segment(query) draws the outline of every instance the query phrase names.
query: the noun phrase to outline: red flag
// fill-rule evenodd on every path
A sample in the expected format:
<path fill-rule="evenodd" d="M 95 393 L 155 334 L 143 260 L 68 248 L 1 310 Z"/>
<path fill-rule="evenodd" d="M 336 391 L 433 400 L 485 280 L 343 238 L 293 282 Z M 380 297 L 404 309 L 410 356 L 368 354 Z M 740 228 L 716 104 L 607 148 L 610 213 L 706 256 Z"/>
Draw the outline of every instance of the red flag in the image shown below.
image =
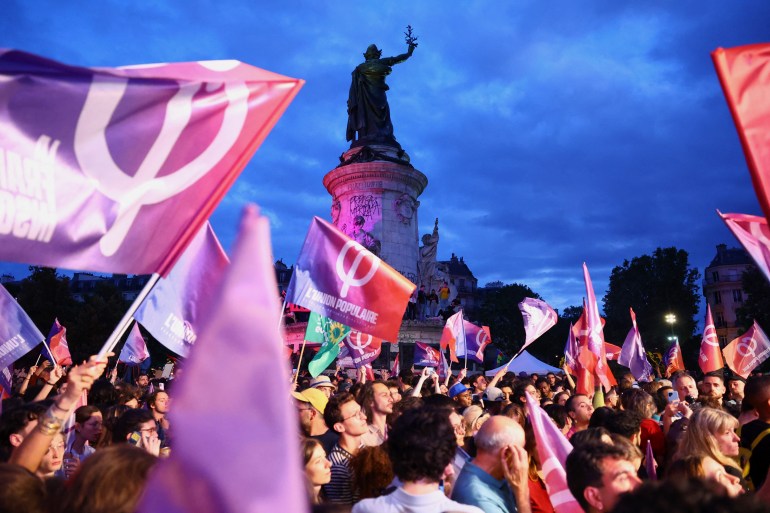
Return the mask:
<path fill-rule="evenodd" d="M 254 207 L 247 207 L 244 213 L 231 264 L 215 295 L 214 307 L 204 321 L 196 346 L 186 364 L 184 380 L 175 387 L 175 409 L 171 412 L 174 429 L 174 448 L 170 457 L 160 462 L 151 472 L 138 511 L 145 513 L 205 511 L 211 513 L 231 513 L 249 511 L 302 512 L 308 508 L 296 432 L 296 414 L 290 402 L 289 369 L 280 363 L 282 352 L 282 337 L 279 326 L 281 312 L 275 275 L 267 219 L 258 215 Z M 223 368 L 228 369 L 228 378 L 211 387 Z M 227 472 L 222 471 L 222 461 L 228 461 Z"/>
<path fill-rule="evenodd" d="M 391 372 L 391 376 L 396 377 L 398 377 L 400 370 L 399 358 L 400 354 L 397 354 L 394 360 L 393 365 Z"/>
<path fill-rule="evenodd" d="M 586 265 L 584 262 L 583 267 L 587 297 L 586 304 L 586 325 L 588 331 L 587 336 L 587 346 L 592 353 L 596 356 L 596 361 L 595 374 L 606 391 L 613 385 L 608 376 L 612 374 L 608 367 L 604 347 L 603 328 L 603 321 L 600 316 L 596 299 L 590 276 Z"/>
<path fill-rule="evenodd" d="M 565 466 L 567 457 L 572 450 L 571 444 L 530 394 L 526 392 L 527 410 L 535 437 L 537 451 L 550 501 L 556 513 L 584 513 L 581 507 L 569 490 L 567 483 Z"/>
<path fill-rule="evenodd" d="M 721 217 L 731 231 L 750 255 L 758 267 L 764 274 L 769 281 L 770 279 L 770 229 L 765 218 L 761 217 L 741 214 L 724 214 L 718 212 Z"/>
<path fill-rule="evenodd" d="M 730 342 L 723 350 L 724 356 L 729 367 L 737 374 L 744 378 L 748 378 L 750 372 L 770 356 L 770 341 L 767 336 L 755 320 L 752 327 L 744 334 Z"/>
<path fill-rule="evenodd" d="M 387 264 L 326 221 L 315 216 L 312 222 L 295 267 L 287 292 L 286 301 L 300 305 L 359 331 L 387 340 L 397 340 L 402 319 L 409 299 L 416 286 Z"/>
<path fill-rule="evenodd" d="M 58 319 L 55 319 L 46 342 L 50 350 L 53 355 L 49 354 L 45 346 L 43 349 L 43 355 L 54 363 L 61 366 L 73 364 L 66 337 L 66 328 L 59 323 Z"/>
<path fill-rule="evenodd" d="M 712 53 L 712 58 L 741 141 L 756 193 L 766 218 L 770 217 L 770 93 L 770 44 L 765 43 L 725 49 L 719 48 Z"/>
<path fill-rule="evenodd" d="M 457 341 L 459 340 L 464 342 L 463 327 L 463 314 L 461 310 L 448 318 L 442 332 L 442 336 L 440 340 L 440 345 L 442 352 L 448 348 L 450 352 L 450 359 L 452 362 L 459 363 L 457 355 Z"/>
<path fill-rule="evenodd" d="M 685 370 L 685 367 L 682 356 L 681 349 L 677 339 L 668 349 L 664 357 L 664 364 L 666 368 L 666 376 L 669 377 L 675 372 L 679 370 Z"/>
<path fill-rule="evenodd" d="M 707 312 L 703 336 L 700 347 L 699 360 L 699 367 L 704 374 L 713 371 L 722 370 L 724 366 L 724 362 L 720 348 L 718 339 L 711 312 L 710 305 L 707 304 Z"/>
<path fill-rule="evenodd" d="M 615 361 L 619 358 L 622 348 L 619 346 L 609 343 L 605 342 L 606 359 Z"/>
<path fill-rule="evenodd" d="M 4 112 L 0 126 L 0 148 L 26 169 L 36 169 L 22 188 L 10 180 L 0 185 L 7 204 L 16 206 L 5 212 L 4 223 L 10 223 L 0 236 L 0 259 L 58 267 L 133 274 L 166 273 L 216 207 L 302 85 L 302 81 L 274 74 L 236 61 L 218 61 L 144 65 L 115 68 L 86 68 L 66 65 L 26 53 L 11 50 L 0 53 L 0 112 Z"/>

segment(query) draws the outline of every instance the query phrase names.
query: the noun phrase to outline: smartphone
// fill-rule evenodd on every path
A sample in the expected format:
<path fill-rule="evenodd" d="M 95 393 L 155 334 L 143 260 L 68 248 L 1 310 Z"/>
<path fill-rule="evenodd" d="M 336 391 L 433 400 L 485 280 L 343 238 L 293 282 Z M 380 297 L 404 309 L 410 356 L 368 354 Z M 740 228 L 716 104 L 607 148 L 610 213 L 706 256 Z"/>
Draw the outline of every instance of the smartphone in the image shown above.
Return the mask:
<path fill-rule="evenodd" d="M 677 391 L 671 390 L 667 392 L 667 402 L 670 404 L 679 401 L 680 399 Z"/>
<path fill-rule="evenodd" d="M 141 433 L 137 431 L 135 431 L 130 434 L 128 438 L 128 442 L 138 447 L 141 446 Z"/>

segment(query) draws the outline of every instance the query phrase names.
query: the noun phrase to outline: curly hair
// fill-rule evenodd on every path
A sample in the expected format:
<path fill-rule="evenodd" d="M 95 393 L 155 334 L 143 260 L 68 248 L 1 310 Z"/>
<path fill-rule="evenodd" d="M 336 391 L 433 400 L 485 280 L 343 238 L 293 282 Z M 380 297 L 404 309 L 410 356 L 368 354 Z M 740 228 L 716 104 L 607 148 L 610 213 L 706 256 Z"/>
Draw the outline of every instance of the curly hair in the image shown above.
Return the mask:
<path fill-rule="evenodd" d="M 353 486 L 358 492 L 360 499 L 379 497 L 393 480 L 394 474 L 390 458 L 386 450 L 387 442 L 380 446 L 372 446 L 362 447 L 350 462 L 350 466 L 353 472 Z"/>
<path fill-rule="evenodd" d="M 454 457 L 457 446 L 454 430 L 447 415 L 441 410 L 420 408 L 407 410 L 397 419 L 390 434 L 387 449 L 395 474 L 402 481 L 414 481 L 426 479 L 432 482 L 439 482 L 446 467 Z"/>

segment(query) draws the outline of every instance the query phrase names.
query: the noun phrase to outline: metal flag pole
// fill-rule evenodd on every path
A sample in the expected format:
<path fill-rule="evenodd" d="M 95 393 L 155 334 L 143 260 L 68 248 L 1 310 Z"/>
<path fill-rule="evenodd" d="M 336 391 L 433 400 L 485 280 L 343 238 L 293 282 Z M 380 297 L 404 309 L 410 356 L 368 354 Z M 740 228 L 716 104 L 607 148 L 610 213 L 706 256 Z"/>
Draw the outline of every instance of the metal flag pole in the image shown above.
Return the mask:
<path fill-rule="evenodd" d="M 460 319 L 462 330 L 462 336 L 464 347 L 465 355 L 464 364 L 464 368 L 467 369 L 468 353 L 468 347 L 465 330 L 464 323 L 464 314 L 461 308 L 459 312 L 460 314 Z"/>

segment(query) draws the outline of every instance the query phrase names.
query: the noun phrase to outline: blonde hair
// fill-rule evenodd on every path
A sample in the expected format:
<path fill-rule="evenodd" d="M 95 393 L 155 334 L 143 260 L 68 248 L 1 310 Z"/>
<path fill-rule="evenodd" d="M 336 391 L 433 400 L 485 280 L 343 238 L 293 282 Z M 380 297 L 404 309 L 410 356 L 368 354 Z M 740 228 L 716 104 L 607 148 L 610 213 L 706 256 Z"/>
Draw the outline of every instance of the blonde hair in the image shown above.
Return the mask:
<path fill-rule="evenodd" d="M 704 407 L 695 412 L 690 419 L 686 432 L 680 441 L 677 452 L 677 459 L 682 459 L 691 456 L 709 456 L 721 464 L 737 467 L 738 463 L 735 458 L 725 455 L 719 448 L 716 437 L 719 433 L 728 429 L 736 429 L 739 424 L 737 419 L 726 412 L 712 408 Z"/>

